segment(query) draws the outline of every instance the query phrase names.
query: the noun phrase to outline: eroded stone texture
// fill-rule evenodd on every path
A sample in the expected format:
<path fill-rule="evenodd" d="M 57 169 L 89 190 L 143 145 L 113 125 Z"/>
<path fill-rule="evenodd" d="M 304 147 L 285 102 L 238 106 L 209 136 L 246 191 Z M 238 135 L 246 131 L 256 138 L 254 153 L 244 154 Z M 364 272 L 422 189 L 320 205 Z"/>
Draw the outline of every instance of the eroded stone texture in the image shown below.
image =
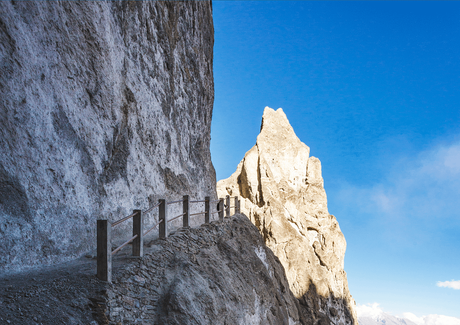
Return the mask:
<path fill-rule="evenodd" d="M 176 199 L 185 194 L 201 200 L 207 195 L 215 196 L 215 175 L 209 153 L 210 131 L 213 100 L 213 78 L 212 71 L 213 37 L 212 9 L 209 1 L 170 2 L 148 1 L 94 1 L 46 2 L 1 1 L 0 7 L 0 270 L 14 270 L 54 263 L 77 256 L 95 245 L 95 220 L 100 217 L 114 220 L 130 214 L 136 208 L 144 209 L 157 202 L 157 198 Z M 114 236 L 121 239 L 129 235 L 130 223 L 115 229 Z M 155 222 L 154 216 L 148 220 L 146 227 Z"/>
<path fill-rule="evenodd" d="M 193 229 L 182 228 L 166 240 L 155 240 L 144 258 L 114 273 L 113 285 L 107 288 L 107 303 L 106 314 L 110 324 L 142 322 L 150 324 L 204 325 L 225 324 L 264 325 L 296 325 L 308 323 L 299 311 L 302 307 L 290 290 L 282 265 L 271 250 L 267 248 L 262 237 L 245 215 L 236 215 L 221 222 L 215 222 Z"/>
<path fill-rule="evenodd" d="M 280 260 L 285 269 L 291 290 L 305 308 L 306 318 L 315 321 L 322 319 L 327 324 L 357 324 L 356 315 L 354 309 L 355 303 L 349 292 L 344 265 L 346 242 L 335 217 L 328 213 L 326 195 L 321 174 L 321 165 L 319 159 L 309 156 L 309 148 L 297 138 L 282 108 L 276 111 L 267 107 L 264 111 L 261 130 L 255 146 L 249 150 L 238 166 L 236 172 L 229 178 L 218 182 L 217 189 L 219 197 L 228 195 L 241 197 L 241 212 L 247 214 L 263 236 L 266 243 Z"/>

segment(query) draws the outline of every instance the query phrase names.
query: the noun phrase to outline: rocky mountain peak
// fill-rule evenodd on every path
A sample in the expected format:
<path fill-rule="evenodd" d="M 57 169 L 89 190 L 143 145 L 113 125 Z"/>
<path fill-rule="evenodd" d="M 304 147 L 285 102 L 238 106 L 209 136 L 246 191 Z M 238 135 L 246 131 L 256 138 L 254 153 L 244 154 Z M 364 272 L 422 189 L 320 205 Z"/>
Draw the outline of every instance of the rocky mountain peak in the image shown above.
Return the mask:
<path fill-rule="evenodd" d="M 261 132 L 258 138 L 258 142 L 262 140 L 262 138 L 273 136 L 280 135 L 282 134 L 284 138 L 280 138 L 279 140 L 286 140 L 300 142 L 288 120 L 287 117 L 282 108 L 275 110 L 267 106 L 264 110 L 263 117 L 262 115 Z"/>
<path fill-rule="evenodd" d="M 264 161 L 263 165 L 267 165 L 272 174 L 270 176 L 278 182 L 286 180 L 288 186 L 298 189 L 301 184 L 305 182 L 307 166 L 310 150 L 296 135 L 281 107 L 276 111 L 271 108 L 266 107 L 263 114 L 261 131 L 257 139 L 257 148 L 259 155 Z"/>
<path fill-rule="evenodd" d="M 280 260 L 285 269 L 291 291 L 306 308 L 307 318 L 317 321 L 324 318 L 327 324 L 357 324 L 354 308 L 355 303 L 348 290 L 346 274 L 343 269 L 346 242 L 335 217 L 329 214 L 319 158 L 309 157 L 310 149 L 296 135 L 285 114 L 281 108 L 276 111 L 266 106 L 263 114 L 261 131 L 257 138 L 256 145 L 247 152 L 234 174 L 227 179 L 218 182 L 217 189 L 219 196 L 236 195 L 241 196 L 241 211 L 247 215 L 263 236 L 266 244 Z"/>

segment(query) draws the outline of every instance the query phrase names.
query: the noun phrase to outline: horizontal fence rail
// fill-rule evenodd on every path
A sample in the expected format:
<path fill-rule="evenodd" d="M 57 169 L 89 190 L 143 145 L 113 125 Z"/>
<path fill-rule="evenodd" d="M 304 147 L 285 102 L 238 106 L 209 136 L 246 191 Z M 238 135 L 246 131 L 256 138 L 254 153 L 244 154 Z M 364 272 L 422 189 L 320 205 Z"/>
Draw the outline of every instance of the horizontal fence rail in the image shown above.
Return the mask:
<path fill-rule="evenodd" d="M 206 211 L 205 212 L 201 212 L 192 214 L 190 214 L 190 216 L 199 215 L 205 214 L 209 212 Z"/>
<path fill-rule="evenodd" d="M 138 212 L 134 213 L 128 216 L 117 221 L 113 223 L 112 222 L 112 227 L 113 227 L 127 220 L 128 220 L 133 217 L 137 214 L 137 213 Z"/>
<path fill-rule="evenodd" d="M 180 202 L 183 202 L 183 200 L 175 200 L 177 201 L 167 202 L 168 205 Z"/>
<path fill-rule="evenodd" d="M 124 247 L 130 243 L 139 236 L 137 235 L 134 236 L 120 246 L 111 253 L 113 255 L 115 254 Z"/>
<path fill-rule="evenodd" d="M 97 278 L 104 281 L 111 282 L 112 276 L 112 256 L 131 243 L 132 243 L 132 256 L 143 257 L 143 247 L 144 237 L 153 230 L 158 227 L 158 232 L 159 238 L 166 238 L 168 235 L 168 230 L 167 223 L 182 217 L 182 227 L 189 227 L 189 220 L 191 216 L 205 215 L 205 223 L 210 223 L 210 216 L 217 213 L 219 222 L 224 220 L 224 211 L 227 218 L 230 216 L 230 209 L 233 208 L 235 213 L 240 213 L 240 201 L 237 195 L 234 198 L 234 206 L 230 205 L 231 197 L 227 195 L 224 202 L 224 198 L 212 201 L 208 195 L 204 200 L 199 200 L 189 201 L 189 195 L 184 195 L 182 199 L 168 202 L 164 199 L 159 199 L 157 204 L 144 211 L 140 210 L 134 210 L 130 215 L 112 223 L 108 220 L 104 219 L 97 220 Z M 132 237 L 112 251 L 112 227 L 120 224 L 133 218 L 132 233 Z M 143 230 L 144 216 L 151 212 L 158 207 L 158 222 L 146 231 Z M 167 206 L 182 202 L 182 207 L 183 213 L 174 217 L 169 220 Z M 190 203 L 204 203 L 204 211 L 190 214 Z M 213 210 L 211 206 L 215 207 L 215 211 L 210 211 Z"/>
<path fill-rule="evenodd" d="M 159 206 L 161 203 L 162 202 L 159 203 L 154 206 L 143 212 L 143 214 L 146 214 L 150 212 L 155 208 Z"/>
<path fill-rule="evenodd" d="M 162 220 L 161 220 L 158 222 L 152 227 L 143 234 L 143 236 L 147 235 L 148 233 L 154 229 L 162 222 L 164 221 Z"/>
<path fill-rule="evenodd" d="M 179 218 L 185 215 L 187 213 L 182 213 L 184 214 L 181 214 L 167 221 L 169 222 Z"/>

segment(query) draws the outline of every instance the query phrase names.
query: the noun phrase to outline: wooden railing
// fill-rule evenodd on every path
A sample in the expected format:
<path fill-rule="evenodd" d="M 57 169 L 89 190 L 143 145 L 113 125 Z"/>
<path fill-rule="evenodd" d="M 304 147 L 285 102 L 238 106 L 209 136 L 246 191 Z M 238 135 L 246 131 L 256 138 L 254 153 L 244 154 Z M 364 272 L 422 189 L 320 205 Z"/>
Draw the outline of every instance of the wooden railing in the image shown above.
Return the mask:
<path fill-rule="evenodd" d="M 143 246 L 144 237 L 159 225 L 159 238 L 166 238 L 168 235 L 168 230 L 167 223 L 182 217 L 183 223 L 183 227 L 189 227 L 189 220 L 191 216 L 204 215 L 204 222 L 209 224 L 211 215 L 217 213 L 220 221 L 224 221 L 224 210 L 226 217 L 230 217 L 230 209 L 233 208 L 235 213 L 240 213 L 240 201 L 237 195 L 234 198 L 234 206 L 231 206 L 231 197 L 227 195 L 225 199 L 225 205 L 223 198 L 212 201 L 208 195 L 204 200 L 190 201 L 187 194 L 180 200 L 168 202 L 164 199 L 159 199 L 158 203 L 144 211 L 134 209 L 132 214 L 112 223 L 108 220 L 104 219 L 97 220 L 97 277 L 101 280 L 111 282 L 112 276 L 112 256 L 132 242 L 132 256 L 143 257 Z M 133 218 L 132 237 L 112 251 L 112 228 L 122 223 Z M 158 208 L 159 221 L 149 229 L 144 232 L 143 228 L 145 217 L 156 208 Z M 168 205 L 174 204 L 182 202 L 182 213 L 170 219 L 168 217 Z M 196 213 L 190 214 L 190 203 L 205 203 L 205 211 Z M 216 211 L 211 212 L 213 203 L 218 203 Z"/>

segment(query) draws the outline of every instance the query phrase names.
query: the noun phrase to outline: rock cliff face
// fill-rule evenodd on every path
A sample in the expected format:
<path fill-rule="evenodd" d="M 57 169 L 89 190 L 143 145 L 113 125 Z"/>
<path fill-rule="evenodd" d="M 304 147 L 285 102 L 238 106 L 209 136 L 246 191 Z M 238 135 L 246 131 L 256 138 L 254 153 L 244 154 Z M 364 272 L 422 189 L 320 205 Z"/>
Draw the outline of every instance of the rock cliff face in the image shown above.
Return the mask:
<path fill-rule="evenodd" d="M 160 197 L 174 198 L 187 193 L 202 199 L 206 195 L 215 196 L 215 175 L 209 152 L 210 130 L 213 100 L 213 76 L 212 72 L 213 40 L 212 8 L 210 1 L 171 2 L 145 1 L 30 2 L 1 1 L 0 9 L 0 270 L 17 270 L 36 265 L 51 264 L 80 255 L 95 245 L 95 220 L 100 217 L 114 220 L 131 213 L 134 208 L 146 208 Z M 120 233 L 130 233 L 120 227 Z"/>
<path fill-rule="evenodd" d="M 241 197 L 241 212 L 247 215 L 263 236 L 266 244 L 280 260 L 285 269 L 291 290 L 304 307 L 303 311 L 306 317 L 315 325 L 318 320 L 322 320 L 321 324 L 357 324 L 354 300 L 349 293 L 346 274 L 343 268 L 346 243 L 335 217 L 328 213 L 326 195 L 323 185 L 320 161 L 314 157 L 309 157 L 309 148 L 297 138 L 282 109 L 275 110 L 266 107 L 263 116 L 261 130 L 255 146 L 247 152 L 234 174 L 229 178 L 218 182 L 217 188 L 219 197 L 227 195 L 237 195 Z"/>

